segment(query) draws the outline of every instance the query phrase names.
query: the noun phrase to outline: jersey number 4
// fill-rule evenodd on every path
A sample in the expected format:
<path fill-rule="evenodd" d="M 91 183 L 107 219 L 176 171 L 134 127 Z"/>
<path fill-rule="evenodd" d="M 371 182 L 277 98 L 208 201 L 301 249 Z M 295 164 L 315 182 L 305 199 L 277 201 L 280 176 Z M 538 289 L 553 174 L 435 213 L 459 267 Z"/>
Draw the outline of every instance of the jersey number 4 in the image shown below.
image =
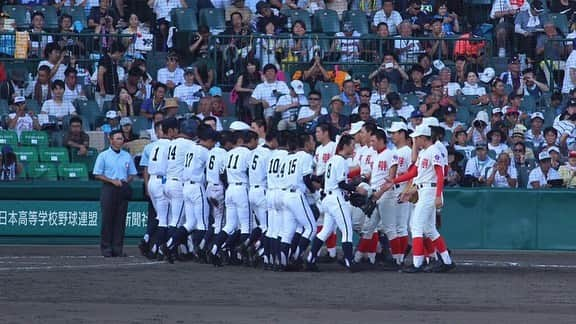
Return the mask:
<path fill-rule="evenodd" d="M 168 153 L 168 159 L 173 160 L 177 159 L 176 158 L 176 146 L 169 146 Z"/>

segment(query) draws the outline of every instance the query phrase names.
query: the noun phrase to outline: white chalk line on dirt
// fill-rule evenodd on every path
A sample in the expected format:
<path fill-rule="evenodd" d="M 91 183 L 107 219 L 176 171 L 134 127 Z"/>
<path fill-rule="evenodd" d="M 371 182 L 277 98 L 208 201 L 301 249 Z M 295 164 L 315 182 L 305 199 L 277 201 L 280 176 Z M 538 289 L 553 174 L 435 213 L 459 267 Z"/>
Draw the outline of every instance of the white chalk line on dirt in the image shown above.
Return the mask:
<path fill-rule="evenodd" d="M 60 265 L 38 266 L 26 266 L 4 267 L 0 267 L 0 271 L 15 271 L 13 270 L 22 271 L 48 270 L 69 270 L 80 269 L 97 268 L 95 269 L 110 268 L 132 267 L 141 266 L 146 266 L 159 264 L 163 264 L 164 262 L 153 261 L 149 262 L 144 262 L 122 263 L 93 264 L 89 265 Z"/>
<path fill-rule="evenodd" d="M 457 261 L 457 265 L 462 266 L 480 267 L 503 268 L 521 268 L 544 269 L 565 269 L 576 270 L 576 265 L 569 265 L 547 264 L 538 264 L 504 261 L 478 260 L 461 260 Z"/>

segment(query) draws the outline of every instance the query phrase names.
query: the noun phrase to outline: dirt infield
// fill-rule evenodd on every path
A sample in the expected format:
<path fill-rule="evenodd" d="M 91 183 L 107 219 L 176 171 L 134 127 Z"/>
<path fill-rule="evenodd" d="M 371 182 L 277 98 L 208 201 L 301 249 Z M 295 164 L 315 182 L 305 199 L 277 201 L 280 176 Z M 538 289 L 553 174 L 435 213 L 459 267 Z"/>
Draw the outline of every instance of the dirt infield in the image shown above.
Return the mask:
<path fill-rule="evenodd" d="M 97 257 L 97 247 L 4 247 L 0 248 L 0 323 L 351 323 L 550 323 L 576 323 L 576 253 L 508 253 L 455 251 L 455 260 L 460 264 L 455 272 L 447 274 L 407 274 L 391 272 L 372 271 L 352 274 L 345 272 L 337 265 L 322 265 L 322 273 L 276 273 L 241 267 L 218 268 L 192 263 L 169 264 L 152 262 L 138 256 L 136 249 L 127 249 L 131 257 L 112 259 Z"/>

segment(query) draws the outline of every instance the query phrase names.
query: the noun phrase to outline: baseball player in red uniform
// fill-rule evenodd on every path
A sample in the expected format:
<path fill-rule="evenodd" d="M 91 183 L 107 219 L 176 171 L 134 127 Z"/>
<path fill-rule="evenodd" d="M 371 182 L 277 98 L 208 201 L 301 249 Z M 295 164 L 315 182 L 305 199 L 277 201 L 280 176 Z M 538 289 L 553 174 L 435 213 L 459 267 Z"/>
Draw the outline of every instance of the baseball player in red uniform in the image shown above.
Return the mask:
<path fill-rule="evenodd" d="M 443 165 L 441 153 L 433 143 L 431 129 L 426 125 L 419 125 L 410 136 L 414 139 L 414 149 L 421 149 L 418 155 L 416 163 L 410 167 L 406 173 L 385 184 L 384 188 L 390 189 L 396 184 L 413 179 L 419 196 L 410 224 L 413 241 L 413 264 L 402 271 L 408 273 L 414 273 L 426 271 L 435 272 L 446 272 L 452 270 L 455 266 L 448 252 L 445 241 L 431 221 L 436 218 L 436 209 L 442 207 L 443 173 Z M 433 245 L 440 255 L 442 261 L 424 269 L 425 252 L 424 247 L 424 237 L 430 238 Z"/>

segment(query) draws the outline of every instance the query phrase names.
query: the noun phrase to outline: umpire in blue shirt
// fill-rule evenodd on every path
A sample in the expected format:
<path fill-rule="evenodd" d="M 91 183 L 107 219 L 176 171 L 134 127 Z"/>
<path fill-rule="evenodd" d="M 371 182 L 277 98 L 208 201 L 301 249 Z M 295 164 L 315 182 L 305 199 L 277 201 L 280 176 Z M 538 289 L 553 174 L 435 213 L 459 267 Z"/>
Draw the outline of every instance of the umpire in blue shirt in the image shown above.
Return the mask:
<path fill-rule="evenodd" d="M 137 172 L 132 158 L 130 154 L 122 149 L 125 140 L 121 130 L 115 130 L 109 134 L 110 147 L 99 154 L 96 160 L 93 172 L 95 178 L 103 182 L 100 199 L 102 220 L 101 231 L 101 241 L 100 246 L 103 257 L 117 257 L 124 256 L 123 251 L 123 242 L 125 233 L 126 219 L 128 204 L 132 194 L 129 183 Z"/>

